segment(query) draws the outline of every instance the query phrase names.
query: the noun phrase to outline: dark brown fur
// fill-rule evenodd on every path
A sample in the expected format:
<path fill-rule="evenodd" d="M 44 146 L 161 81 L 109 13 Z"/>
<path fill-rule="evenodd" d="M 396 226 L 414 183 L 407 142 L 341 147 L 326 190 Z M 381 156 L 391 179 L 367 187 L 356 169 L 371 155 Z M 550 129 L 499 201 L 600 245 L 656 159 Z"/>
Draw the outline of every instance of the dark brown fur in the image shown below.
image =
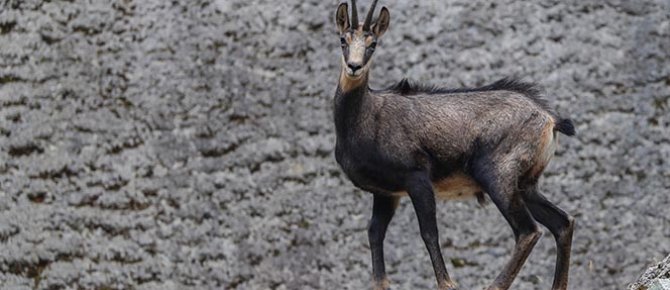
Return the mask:
<path fill-rule="evenodd" d="M 378 21 L 361 25 L 349 25 L 346 4 L 340 4 L 336 17 L 343 49 L 342 68 L 334 103 L 334 113 L 337 138 L 336 158 L 345 173 L 356 186 L 374 194 L 373 214 L 369 228 L 375 290 L 388 288 L 383 256 L 383 239 L 400 197 L 407 195 L 412 200 L 419 222 L 422 237 L 430 254 L 439 289 L 456 289 L 456 285 L 447 273 L 440 249 L 435 214 L 435 197 L 457 198 L 474 195 L 481 201 L 485 192 L 511 225 L 517 242 L 511 260 L 488 289 L 508 289 L 541 234 L 534 220 L 548 227 L 555 236 L 558 250 L 553 290 L 566 290 L 571 240 L 574 219 L 547 201 L 538 190 L 537 181 L 553 155 L 557 142 L 557 131 L 571 136 L 575 130 L 570 120 L 559 117 L 540 96 L 539 90 L 534 85 L 512 79 L 503 79 L 490 85 L 478 88 L 449 89 L 420 85 L 404 80 L 386 90 L 372 90 L 368 88 L 370 61 L 376 41 L 388 28 L 389 12 L 384 6 Z"/>

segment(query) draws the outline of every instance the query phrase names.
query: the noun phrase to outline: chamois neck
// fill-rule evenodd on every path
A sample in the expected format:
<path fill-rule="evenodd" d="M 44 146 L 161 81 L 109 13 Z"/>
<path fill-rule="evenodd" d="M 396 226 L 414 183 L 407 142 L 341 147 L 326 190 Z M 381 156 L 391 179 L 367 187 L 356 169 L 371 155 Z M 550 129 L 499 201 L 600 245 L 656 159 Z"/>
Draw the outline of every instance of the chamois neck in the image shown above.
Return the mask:
<path fill-rule="evenodd" d="M 352 93 L 359 91 L 366 92 L 368 84 L 369 71 L 365 71 L 358 79 L 353 79 L 347 76 L 343 68 L 340 75 L 338 86 L 338 90 L 343 94 L 347 94 Z"/>
<path fill-rule="evenodd" d="M 334 101 L 334 114 L 336 129 L 336 131 L 338 138 L 350 135 L 351 130 L 357 130 L 356 128 L 360 123 L 359 121 L 366 110 L 364 107 L 368 107 L 370 105 L 369 98 L 369 89 L 367 85 L 367 80 L 368 76 L 366 72 L 355 84 L 344 82 L 343 81 L 346 77 L 343 72 L 340 79 Z M 350 79 L 345 81 L 351 81 Z"/>

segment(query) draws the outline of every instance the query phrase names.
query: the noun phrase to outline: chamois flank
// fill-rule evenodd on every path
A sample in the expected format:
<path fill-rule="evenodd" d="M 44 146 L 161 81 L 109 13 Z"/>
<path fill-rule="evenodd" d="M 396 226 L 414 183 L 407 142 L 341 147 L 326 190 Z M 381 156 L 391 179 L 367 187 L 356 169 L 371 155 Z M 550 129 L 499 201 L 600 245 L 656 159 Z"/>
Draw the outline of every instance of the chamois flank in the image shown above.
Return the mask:
<path fill-rule="evenodd" d="M 528 98 L 555 118 L 556 122 L 556 126 L 554 129 L 568 136 L 574 136 L 576 131 L 571 120 L 566 118 L 561 118 L 559 114 L 551 108 L 548 102 L 542 96 L 542 88 L 535 83 L 525 82 L 515 78 L 509 77 L 505 77 L 493 83 L 479 87 L 470 88 L 466 87 L 462 88 L 449 88 L 415 82 L 405 78 L 393 85 L 378 92 L 393 93 L 400 95 L 418 95 L 422 94 L 431 95 L 439 95 L 448 96 L 452 94 L 479 92 L 504 91 L 509 91 L 518 93 Z"/>

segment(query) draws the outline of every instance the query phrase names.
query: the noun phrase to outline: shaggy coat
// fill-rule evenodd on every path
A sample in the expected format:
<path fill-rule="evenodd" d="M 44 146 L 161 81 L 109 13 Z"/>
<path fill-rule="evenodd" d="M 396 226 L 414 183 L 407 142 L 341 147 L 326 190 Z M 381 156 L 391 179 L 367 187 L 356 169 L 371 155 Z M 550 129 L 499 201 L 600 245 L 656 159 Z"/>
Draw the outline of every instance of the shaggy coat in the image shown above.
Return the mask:
<path fill-rule="evenodd" d="M 447 272 L 440 248 L 436 218 L 436 198 L 449 199 L 475 197 L 482 203 L 487 195 L 512 227 L 516 243 L 509 261 L 488 289 L 493 290 L 509 289 L 512 283 L 541 234 L 536 221 L 547 227 L 554 236 L 557 244 L 556 268 L 552 290 L 567 290 L 571 243 L 575 220 L 543 197 L 537 186 L 539 177 L 553 156 L 558 141 L 557 134 L 575 135 L 572 121 L 561 117 L 547 106 L 534 85 L 511 79 L 503 79 L 487 86 L 471 89 L 448 89 L 414 84 L 406 80 L 384 90 L 372 90 L 367 86 L 372 56 L 378 40 L 389 27 L 390 13 L 384 6 L 378 18 L 372 21 L 376 0 L 372 4 L 365 21 L 359 24 L 354 0 L 352 0 L 352 22 L 349 21 L 347 3 L 341 3 L 335 16 L 342 48 L 342 68 L 334 101 L 334 114 L 337 140 L 335 154 L 338 163 L 354 185 L 375 195 L 368 232 L 375 290 L 387 290 L 390 284 L 386 276 L 383 251 L 383 242 L 387 228 L 393 216 L 400 197 L 409 196 L 415 209 L 422 237 L 429 253 L 439 290 L 455 290 L 457 286 Z"/>

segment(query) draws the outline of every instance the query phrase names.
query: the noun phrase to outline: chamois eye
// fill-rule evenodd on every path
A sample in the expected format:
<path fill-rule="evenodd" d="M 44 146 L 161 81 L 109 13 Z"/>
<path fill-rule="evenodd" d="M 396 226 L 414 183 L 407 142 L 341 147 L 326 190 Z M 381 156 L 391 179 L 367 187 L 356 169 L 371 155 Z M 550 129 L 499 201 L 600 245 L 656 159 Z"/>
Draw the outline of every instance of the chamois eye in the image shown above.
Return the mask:
<path fill-rule="evenodd" d="M 376 47 L 376 42 L 374 42 L 370 44 L 369 49 L 374 51 Z"/>
<path fill-rule="evenodd" d="M 341 40 L 341 46 L 344 47 L 347 45 L 346 41 L 344 37 L 343 37 L 339 40 Z"/>

